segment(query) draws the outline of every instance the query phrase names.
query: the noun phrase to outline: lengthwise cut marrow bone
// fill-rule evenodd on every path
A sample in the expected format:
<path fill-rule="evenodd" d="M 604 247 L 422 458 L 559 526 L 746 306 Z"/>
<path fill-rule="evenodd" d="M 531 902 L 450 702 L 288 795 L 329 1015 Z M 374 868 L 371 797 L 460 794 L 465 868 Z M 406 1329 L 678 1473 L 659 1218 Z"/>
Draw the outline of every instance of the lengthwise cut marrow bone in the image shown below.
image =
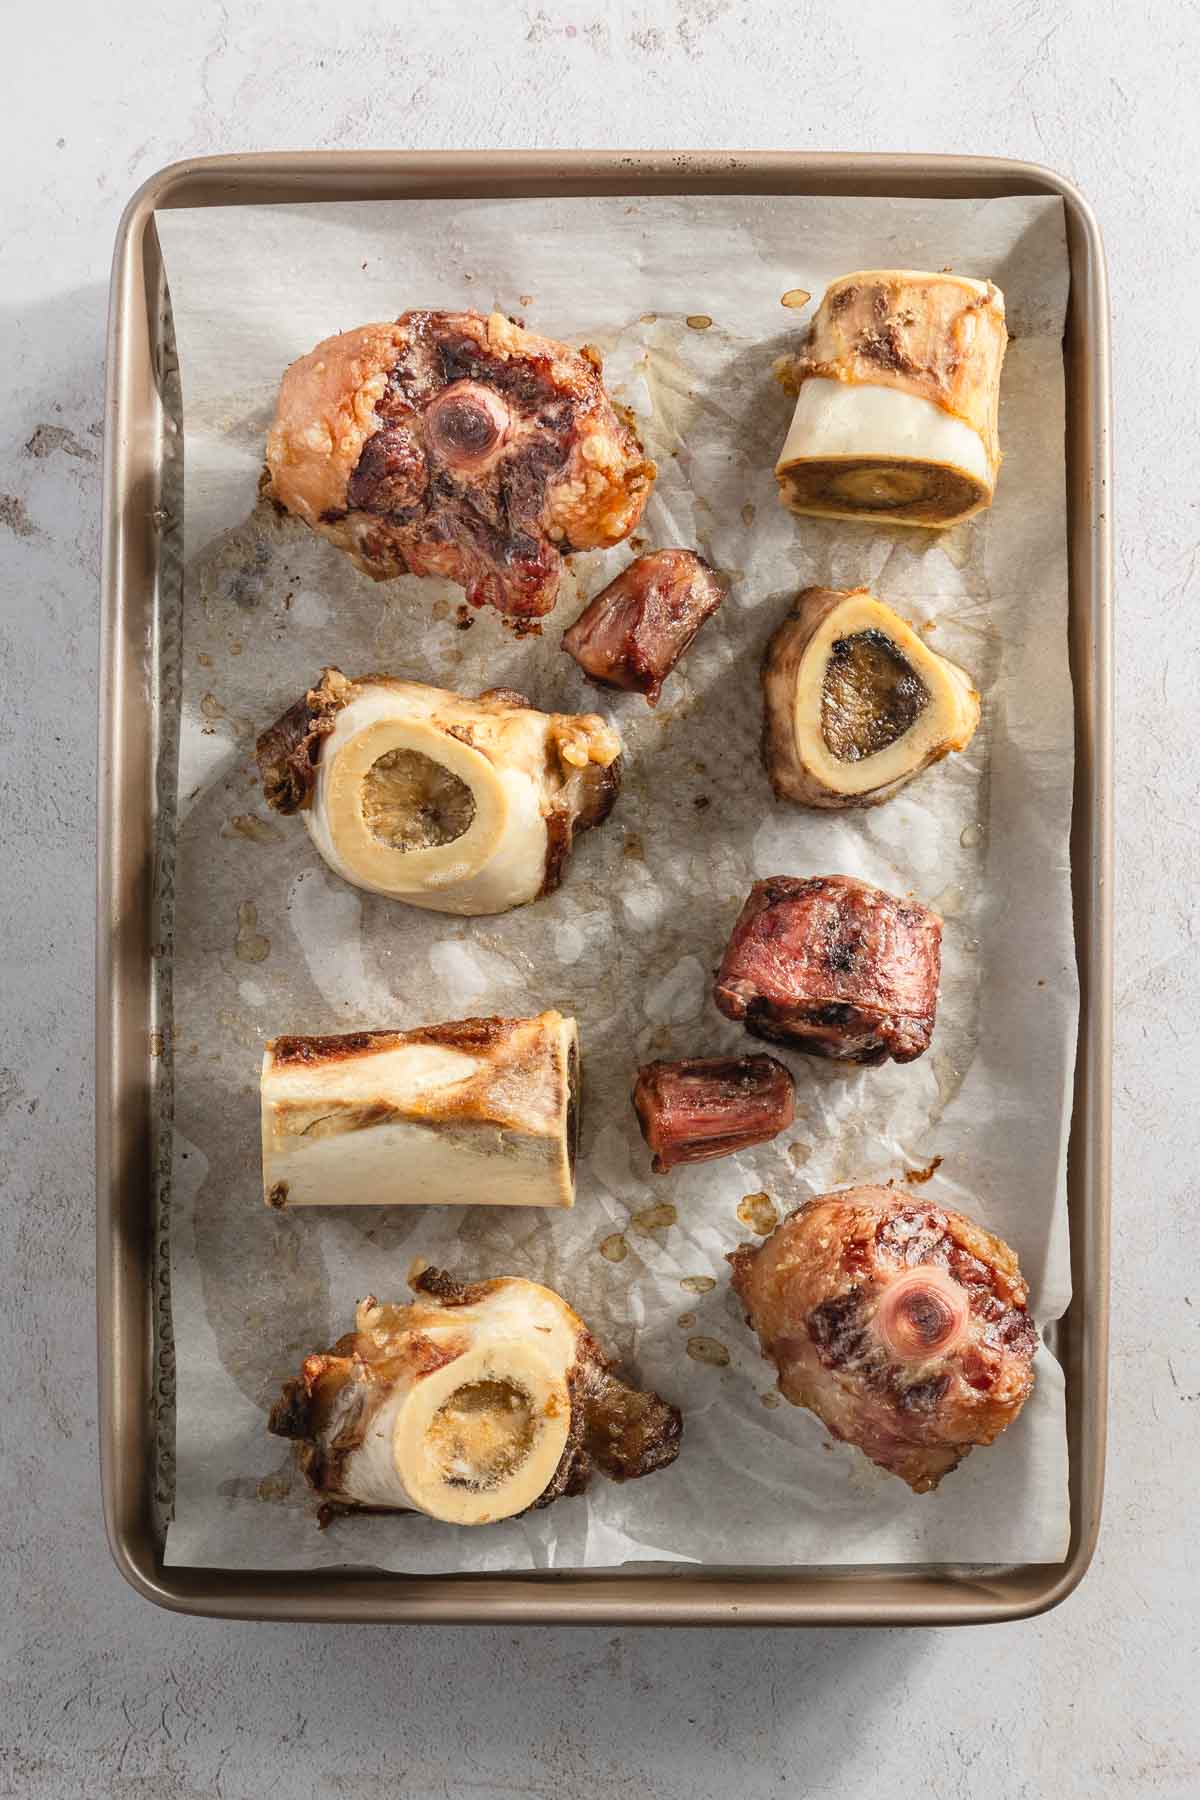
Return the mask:
<path fill-rule="evenodd" d="M 991 282 L 911 270 L 877 270 L 843 276 L 826 291 L 799 355 L 782 359 L 776 373 L 796 398 L 794 416 L 776 467 L 782 503 L 794 512 L 940 528 L 960 522 L 991 503 L 1000 461 L 997 428 L 1000 374 L 1007 341 L 1003 295 Z"/>
<path fill-rule="evenodd" d="M 768 646 L 762 672 L 765 709 L 764 760 L 777 797 L 820 809 L 865 806 L 886 801 L 926 766 L 968 745 L 980 719 L 979 697 L 965 672 L 930 649 L 898 616 L 864 589 L 845 591 L 812 587 L 802 592 Z"/>
<path fill-rule="evenodd" d="M 299 811 L 319 852 L 334 870 L 353 885 L 421 907 L 465 915 L 499 913 L 535 899 L 558 885 L 576 833 L 604 821 L 619 791 L 621 739 L 598 715 L 543 714 L 510 690 L 491 690 L 472 700 L 445 690 L 379 675 L 352 682 L 335 669 L 326 669 L 319 682 L 258 739 L 258 760 L 266 799 L 279 812 Z"/>
<path fill-rule="evenodd" d="M 403 1032 L 377 1031 L 330 1037 L 277 1037 L 266 1045 L 261 1080 L 263 1195 L 270 1206 L 415 1204 L 572 1207 L 580 1110 L 580 1057 L 576 1022 L 551 1010 L 533 1019 L 474 1018 Z"/>
<path fill-rule="evenodd" d="M 413 1510 L 456 1525 L 483 1525 L 585 1490 L 596 1467 L 613 1480 L 633 1479 L 670 1465 L 678 1454 L 682 1418 L 676 1407 L 623 1381 L 575 1312 L 553 1291 L 527 1280 L 505 1277 L 466 1286 L 437 1269 L 427 1269 L 412 1282 L 418 1298 L 409 1305 L 381 1305 L 370 1297 L 357 1308 L 356 1328 L 326 1352 L 306 1357 L 300 1377 L 287 1383 L 269 1418 L 271 1432 L 301 1441 L 301 1464 L 311 1487 L 334 1509 Z"/>

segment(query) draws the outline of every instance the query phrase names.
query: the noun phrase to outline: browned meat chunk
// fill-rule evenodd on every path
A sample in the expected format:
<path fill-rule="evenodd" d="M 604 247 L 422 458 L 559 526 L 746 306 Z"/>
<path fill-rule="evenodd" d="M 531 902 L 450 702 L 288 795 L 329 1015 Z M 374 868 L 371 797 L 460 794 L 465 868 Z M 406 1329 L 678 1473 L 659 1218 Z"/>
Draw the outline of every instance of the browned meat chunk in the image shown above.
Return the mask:
<path fill-rule="evenodd" d="M 927 1050 L 934 1026 L 940 969 L 941 919 L 919 903 L 904 901 L 847 876 L 806 878 L 772 877 L 755 883 L 734 928 L 717 977 L 714 998 L 720 1010 L 759 1037 L 791 1043 L 810 1054 L 871 1065 L 886 1061 L 909 1062 Z"/>
<path fill-rule="evenodd" d="M 627 418 L 615 410 L 601 380 L 599 356 L 529 333 L 505 316 L 419 310 L 405 313 L 393 323 L 364 326 L 326 340 L 286 370 L 267 447 L 265 492 L 269 498 L 350 554 L 361 571 L 381 581 L 405 573 L 442 576 L 462 586 L 471 605 L 491 604 L 508 615 L 534 618 L 555 605 L 564 552 L 615 545 L 640 519 L 656 474 Z"/>
<path fill-rule="evenodd" d="M 931 1489 L 977 1445 L 988 1445 L 1015 1420 L 1032 1389 L 1037 1330 L 1027 1309 L 1028 1291 L 1011 1248 L 961 1214 L 929 1204 L 899 1189 L 862 1187 L 816 1198 L 781 1222 L 762 1246 L 744 1245 L 732 1254 L 733 1284 L 787 1400 L 813 1411 L 836 1438 L 850 1442 L 920 1494 Z"/>
<path fill-rule="evenodd" d="M 794 1121 L 794 1081 L 789 1071 L 773 1057 L 761 1055 L 742 1058 L 687 1059 L 675 1062 L 655 1061 L 640 1067 L 632 1098 L 644 1139 L 653 1152 L 653 1171 L 663 1174 L 678 1164 L 716 1159 L 770 1140 Z"/>
<path fill-rule="evenodd" d="M 728 582 L 692 551 L 665 548 L 638 558 L 597 595 L 563 636 L 562 643 L 587 675 L 598 684 L 642 693 L 652 707 L 656 705 L 666 676 L 671 672 L 705 621 L 717 610 L 728 590 Z"/>

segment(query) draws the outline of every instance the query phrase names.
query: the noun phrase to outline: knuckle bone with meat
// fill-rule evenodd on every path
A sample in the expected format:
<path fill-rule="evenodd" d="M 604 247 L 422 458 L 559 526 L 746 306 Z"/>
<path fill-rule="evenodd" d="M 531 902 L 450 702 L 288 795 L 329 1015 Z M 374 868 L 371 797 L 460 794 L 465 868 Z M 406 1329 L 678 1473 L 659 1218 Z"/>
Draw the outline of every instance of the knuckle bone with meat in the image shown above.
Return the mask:
<path fill-rule="evenodd" d="M 510 690 L 490 690 L 473 700 L 446 690 L 376 674 L 353 682 L 335 669 L 325 669 L 320 680 L 257 739 L 257 759 L 267 803 L 280 813 L 300 812 L 314 844 L 329 866 L 351 884 L 424 908 L 466 915 L 504 912 L 551 891 L 559 884 L 576 834 L 604 821 L 616 799 L 620 778 L 620 738 L 598 715 L 543 714 Z"/>
<path fill-rule="evenodd" d="M 928 1492 L 976 1446 L 990 1444 L 1015 1420 L 1032 1390 L 1038 1336 L 1015 1255 L 1005 1243 L 958 1212 L 924 1202 L 902 1189 L 864 1186 L 817 1197 L 784 1219 L 761 1246 L 744 1245 L 730 1255 L 734 1289 L 788 1400 L 815 1413 L 835 1438 L 851 1443 L 918 1493 Z"/>
<path fill-rule="evenodd" d="M 326 339 L 286 369 L 266 447 L 266 497 L 348 553 L 362 572 L 380 581 L 406 573 L 445 577 L 461 586 L 472 605 L 490 604 L 506 614 L 533 619 L 553 609 L 564 556 L 575 550 L 613 547 L 640 519 L 656 474 L 627 415 L 613 406 L 602 381 L 598 356 L 531 333 L 501 314 L 414 310 L 389 323 L 367 325 Z"/>
<path fill-rule="evenodd" d="M 301 1468 L 326 1508 L 415 1511 L 450 1524 L 469 1526 L 491 1523 L 585 1490 L 596 1468 L 615 1482 L 634 1479 L 668 1467 L 678 1455 L 682 1424 L 678 1408 L 624 1380 L 575 1312 L 552 1290 L 515 1276 L 468 1284 L 428 1267 L 412 1281 L 416 1298 L 408 1304 L 381 1304 L 369 1297 L 357 1307 L 355 1329 L 326 1351 L 306 1357 L 299 1377 L 288 1381 L 270 1416 L 270 1431 L 299 1442 Z"/>

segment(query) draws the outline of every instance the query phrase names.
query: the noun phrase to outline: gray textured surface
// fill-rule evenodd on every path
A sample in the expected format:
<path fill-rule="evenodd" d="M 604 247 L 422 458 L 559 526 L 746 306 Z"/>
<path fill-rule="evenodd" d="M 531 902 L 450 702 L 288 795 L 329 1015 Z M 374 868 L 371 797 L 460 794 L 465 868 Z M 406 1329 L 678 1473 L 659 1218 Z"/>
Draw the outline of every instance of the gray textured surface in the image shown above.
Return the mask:
<path fill-rule="evenodd" d="M 1194 92 L 1200 37 L 1196 8 L 1020 1 L 1010 9 L 932 0 L 910 24 L 895 3 L 834 10 L 707 0 L 650 3 L 324 8 L 269 0 L 241 22 L 228 8 L 151 1 L 125 26 L 118 11 L 73 4 L 24 14 L 3 115 L 3 358 L 10 393 L 0 443 L 0 822 L 0 1354 L 9 1379 L 1 1425 L 0 1795 L 399 1794 L 407 1796 L 856 1794 L 876 1787 L 895 1796 L 1194 1796 L 1200 1788 L 1194 1516 L 1200 1389 L 1200 1299 L 1193 1186 L 1200 1131 L 1195 1105 L 1198 847 L 1194 737 L 1200 678 L 1187 631 L 1200 601 L 1195 294 L 1200 236 L 1191 182 L 1200 147 Z M 1104 1532 L 1094 1571 L 1067 1606 L 1039 1622 L 972 1633 L 805 1634 L 413 1632 L 193 1623 L 151 1611 L 121 1585 L 103 1546 L 95 1477 L 91 1151 L 92 789 L 101 360 L 108 257 L 119 207 L 136 183 L 167 159 L 233 147 L 584 144 L 978 150 L 1046 160 L 1078 180 L 1101 214 L 1113 274 L 1118 415 L 1120 847 L 1113 1441 Z"/>

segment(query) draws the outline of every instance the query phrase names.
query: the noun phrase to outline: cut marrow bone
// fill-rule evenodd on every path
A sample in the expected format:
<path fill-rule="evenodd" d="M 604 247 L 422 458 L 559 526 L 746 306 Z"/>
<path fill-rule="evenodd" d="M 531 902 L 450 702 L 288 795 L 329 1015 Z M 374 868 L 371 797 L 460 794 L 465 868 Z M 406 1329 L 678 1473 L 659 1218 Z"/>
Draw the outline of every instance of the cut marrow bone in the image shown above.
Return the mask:
<path fill-rule="evenodd" d="M 580 1108 L 580 1058 L 576 1022 L 552 1011 L 529 1020 L 471 1019 L 402 1032 L 377 1031 L 330 1037 L 277 1037 L 266 1045 L 261 1080 L 263 1195 L 270 1206 L 415 1204 L 572 1207 Z"/>
<path fill-rule="evenodd" d="M 799 356 L 784 358 L 776 370 L 783 385 L 796 394 L 796 410 L 776 467 L 783 504 L 794 512 L 940 528 L 955 524 L 990 504 L 1000 461 L 997 427 L 1000 373 L 1007 341 L 1003 296 L 993 283 L 919 271 L 881 270 L 845 275 L 826 291 Z"/>
<path fill-rule="evenodd" d="M 356 886 L 422 907 L 458 914 L 498 913 L 533 900 L 557 886 L 575 834 L 607 818 L 619 786 L 620 739 L 598 715 L 543 714 L 509 690 L 492 690 L 472 700 L 434 687 L 378 675 L 352 682 L 335 669 L 325 669 L 321 681 L 258 738 L 258 758 L 266 799 L 279 812 L 300 811 L 318 851 L 337 873 Z"/>
<path fill-rule="evenodd" d="M 677 1408 L 622 1381 L 577 1314 L 551 1289 L 509 1276 L 465 1286 L 439 1270 L 425 1269 L 412 1283 L 417 1296 L 411 1304 L 381 1305 L 370 1297 L 357 1307 L 356 1328 L 326 1352 L 306 1357 L 300 1377 L 287 1383 L 269 1418 L 271 1432 L 301 1441 L 300 1461 L 309 1483 L 330 1507 L 411 1510 L 458 1525 L 485 1525 L 585 1489 L 596 1466 L 614 1480 L 632 1479 L 671 1464 L 678 1452 L 681 1422 Z"/>
<path fill-rule="evenodd" d="M 979 697 L 964 671 L 932 650 L 895 613 L 864 589 L 845 591 L 811 587 L 803 591 L 768 645 L 762 672 L 765 709 L 764 758 L 777 797 L 820 809 L 875 805 L 887 800 L 926 766 L 969 744 L 980 719 Z"/>

